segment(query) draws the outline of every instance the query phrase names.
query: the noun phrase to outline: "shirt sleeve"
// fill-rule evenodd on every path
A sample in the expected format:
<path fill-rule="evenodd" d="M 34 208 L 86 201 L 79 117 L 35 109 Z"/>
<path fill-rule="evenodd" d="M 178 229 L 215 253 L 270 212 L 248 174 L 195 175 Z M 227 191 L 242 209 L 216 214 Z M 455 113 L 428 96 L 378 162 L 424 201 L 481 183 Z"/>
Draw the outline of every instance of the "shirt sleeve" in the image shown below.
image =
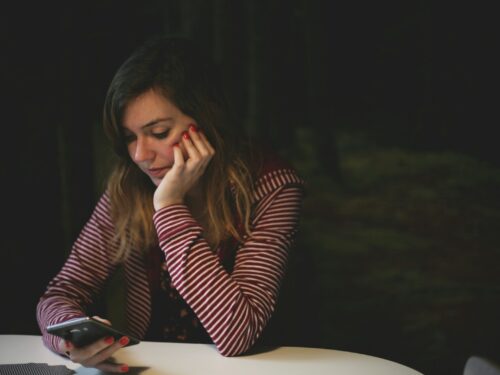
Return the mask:
<path fill-rule="evenodd" d="M 109 210 L 109 201 L 107 195 L 103 195 L 96 206 L 90 218 L 80 233 L 72 248 L 71 253 L 60 271 L 50 282 L 45 292 L 40 299 L 37 305 L 36 313 L 44 344 L 50 349 L 57 352 L 60 339 L 56 336 L 47 333 L 46 329 L 48 325 L 54 324 L 74 318 L 84 316 L 87 307 L 92 304 L 94 297 L 102 288 L 113 267 L 109 259 L 109 251 L 115 242 L 113 240 L 114 230 L 108 214 Z"/>
<path fill-rule="evenodd" d="M 210 248 L 203 236 L 203 229 L 192 217 L 187 207 L 183 205 L 174 205 L 163 208 L 155 213 L 154 220 L 157 230 L 161 248 L 165 251 L 167 265 L 173 284 L 184 299 L 194 311 L 221 354 L 225 356 L 234 356 L 247 351 L 255 342 L 262 332 L 274 310 L 287 263 L 288 253 L 293 244 L 298 225 L 303 196 L 303 183 L 296 175 L 287 175 L 286 171 L 280 178 L 261 179 L 262 183 L 257 188 L 256 195 L 258 199 L 254 207 L 251 235 L 246 237 L 237 252 L 233 271 L 230 275 L 222 266 L 218 257 Z"/>

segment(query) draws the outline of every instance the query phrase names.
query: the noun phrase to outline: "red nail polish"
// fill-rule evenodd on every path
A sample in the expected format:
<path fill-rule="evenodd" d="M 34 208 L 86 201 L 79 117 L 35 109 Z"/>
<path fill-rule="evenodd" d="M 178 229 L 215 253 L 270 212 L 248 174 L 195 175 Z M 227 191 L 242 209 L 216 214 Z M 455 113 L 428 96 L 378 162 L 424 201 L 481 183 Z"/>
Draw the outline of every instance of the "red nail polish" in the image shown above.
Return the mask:
<path fill-rule="evenodd" d="M 129 342 L 129 338 L 125 336 L 121 338 L 120 337 L 119 343 L 123 346 L 127 345 Z"/>
<path fill-rule="evenodd" d="M 196 126 L 197 125 L 191 124 L 189 126 L 189 130 L 196 133 L 198 130 Z"/>
<path fill-rule="evenodd" d="M 122 367 L 121 365 L 121 369 L 120 367 L 121 372 L 128 372 L 129 368 L 128 365 L 123 365 Z"/>
<path fill-rule="evenodd" d="M 174 147 L 179 147 L 179 144 L 178 143 L 174 143 L 173 146 Z"/>
<path fill-rule="evenodd" d="M 189 135 L 186 131 L 182 133 L 182 135 L 185 140 L 189 140 L 190 139 Z"/>
<path fill-rule="evenodd" d="M 73 346 L 71 342 L 67 341 L 65 341 L 65 344 L 66 348 L 70 350 L 73 349 Z"/>
<path fill-rule="evenodd" d="M 106 344 L 112 344 L 114 342 L 114 338 L 110 336 L 108 337 L 106 337 L 104 341 L 105 341 Z"/>

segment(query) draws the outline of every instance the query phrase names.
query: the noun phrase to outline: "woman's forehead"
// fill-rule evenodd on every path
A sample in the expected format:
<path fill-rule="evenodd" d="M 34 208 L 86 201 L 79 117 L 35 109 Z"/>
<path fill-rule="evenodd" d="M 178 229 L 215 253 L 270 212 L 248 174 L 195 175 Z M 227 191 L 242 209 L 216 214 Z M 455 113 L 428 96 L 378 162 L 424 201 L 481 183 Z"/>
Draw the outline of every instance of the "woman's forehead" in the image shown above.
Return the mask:
<path fill-rule="evenodd" d="M 140 95 L 129 102 L 125 107 L 122 118 L 122 127 L 129 129 L 137 129 L 151 126 L 159 122 L 166 122 L 171 121 L 181 114 L 181 111 L 168 99 L 152 90 Z"/>

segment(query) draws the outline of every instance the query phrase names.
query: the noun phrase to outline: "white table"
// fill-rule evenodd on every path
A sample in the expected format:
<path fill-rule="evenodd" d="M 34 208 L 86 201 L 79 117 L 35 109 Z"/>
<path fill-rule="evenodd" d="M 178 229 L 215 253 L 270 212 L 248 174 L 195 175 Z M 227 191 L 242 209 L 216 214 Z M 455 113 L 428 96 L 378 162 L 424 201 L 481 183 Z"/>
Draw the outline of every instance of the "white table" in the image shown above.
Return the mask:
<path fill-rule="evenodd" d="M 235 357 L 224 357 L 219 354 L 213 345 L 151 342 L 144 341 L 139 344 L 119 350 L 115 357 L 117 361 L 127 363 L 130 368 L 129 374 L 154 375 L 164 374 L 173 375 L 188 375 L 192 374 L 213 375 L 253 375 L 280 374 L 287 375 L 304 374 L 308 375 L 337 374 L 362 375 L 423 375 L 415 370 L 394 362 L 372 356 L 336 350 L 299 347 L 281 347 L 257 354 Z M 27 335 L 0 335 L 0 364 L 33 363 L 46 363 L 50 365 L 64 365 L 80 374 L 93 375 L 102 373 L 95 369 L 85 368 L 51 352 L 42 343 L 41 336 Z"/>

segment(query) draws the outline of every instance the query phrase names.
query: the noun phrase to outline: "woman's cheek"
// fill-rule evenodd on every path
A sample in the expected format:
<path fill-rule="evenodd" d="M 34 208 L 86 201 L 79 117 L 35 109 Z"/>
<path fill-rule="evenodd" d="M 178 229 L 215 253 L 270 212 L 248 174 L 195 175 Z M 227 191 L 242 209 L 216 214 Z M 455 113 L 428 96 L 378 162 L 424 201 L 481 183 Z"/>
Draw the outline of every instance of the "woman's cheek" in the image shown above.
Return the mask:
<path fill-rule="evenodd" d="M 170 146 L 166 147 L 163 155 L 168 159 L 170 160 L 171 159 L 173 160 L 174 155 L 173 151 L 173 147 L 172 145 L 168 145 Z"/>

